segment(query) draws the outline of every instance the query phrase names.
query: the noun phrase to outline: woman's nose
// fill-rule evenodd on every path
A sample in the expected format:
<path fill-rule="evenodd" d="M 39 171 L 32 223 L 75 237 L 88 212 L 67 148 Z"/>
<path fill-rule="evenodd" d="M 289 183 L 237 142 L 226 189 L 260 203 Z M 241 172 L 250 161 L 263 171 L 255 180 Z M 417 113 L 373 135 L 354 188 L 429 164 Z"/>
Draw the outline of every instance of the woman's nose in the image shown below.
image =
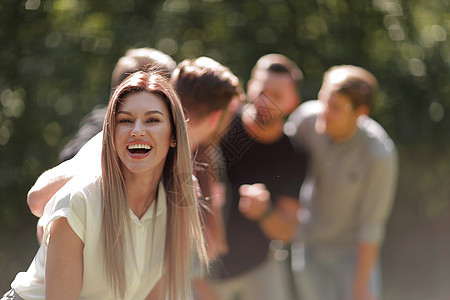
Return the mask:
<path fill-rule="evenodd" d="M 132 129 L 131 134 L 133 136 L 142 136 L 144 133 L 144 129 L 142 123 L 140 121 L 136 121 Z"/>

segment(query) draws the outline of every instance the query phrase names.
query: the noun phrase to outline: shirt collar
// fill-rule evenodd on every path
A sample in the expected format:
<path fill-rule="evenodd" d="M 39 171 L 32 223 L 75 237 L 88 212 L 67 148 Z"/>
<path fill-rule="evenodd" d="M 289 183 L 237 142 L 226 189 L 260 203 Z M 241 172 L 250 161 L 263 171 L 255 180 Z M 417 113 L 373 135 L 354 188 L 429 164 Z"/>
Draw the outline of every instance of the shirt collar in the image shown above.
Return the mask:
<path fill-rule="evenodd" d="M 166 194 L 164 186 L 161 179 L 158 186 L 157 196 L 157 200 L 153 202 L 141 218 L 140 221 L 142 222 L 148 219 L 152 219 L 154 214 L 155 205 L 157 205 L 157 209 L 156 214 L 157 218 L 159 216 L 166 211 L 167 204 L 166 203 Z M 130 215 L 133 220 L 133 216 L 135 217 L 133 213 L 130 208 Z"/>

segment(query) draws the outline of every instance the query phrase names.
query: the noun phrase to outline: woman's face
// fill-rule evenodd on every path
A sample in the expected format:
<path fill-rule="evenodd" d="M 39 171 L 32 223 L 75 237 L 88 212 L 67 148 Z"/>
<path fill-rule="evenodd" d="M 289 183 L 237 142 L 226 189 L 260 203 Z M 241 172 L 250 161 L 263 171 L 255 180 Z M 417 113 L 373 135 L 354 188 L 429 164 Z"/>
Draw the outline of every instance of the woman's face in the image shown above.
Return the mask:
<path fill-rule="evenodd" d="M 171 120 L 168 109 L 164 101 L 157 95 L 143 91 L 127 94 L 124 99 L 118 104 L 115 120 L 115 132 L 114 140 L 118 155 L 122 165 L 125 178 L 130 174 L 141 175 L 149 174 L 154 176 L 162 173 L 168 151 L 170 146 L 174 146 L 173 142 Z"/>

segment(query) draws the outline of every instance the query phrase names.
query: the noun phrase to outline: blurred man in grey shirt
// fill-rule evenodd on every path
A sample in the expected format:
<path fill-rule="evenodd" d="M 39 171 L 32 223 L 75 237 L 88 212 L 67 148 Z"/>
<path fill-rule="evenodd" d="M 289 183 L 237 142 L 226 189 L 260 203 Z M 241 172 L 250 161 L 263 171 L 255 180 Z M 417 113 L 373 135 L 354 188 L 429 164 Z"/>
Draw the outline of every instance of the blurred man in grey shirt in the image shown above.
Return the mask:
<path fill-rule="evenodd" d="M 379 250 L 384 237 L 386 222 L 390 213 L 395 193 L 398 169 L 397 152 L 393 142 L 383 128 L 376 122 L 367 116 L 375 98 L 378 86 L 376 79 L 367 71 L 358 67 L 346 65 L 333 67 L 325 74 L 318 101 L 308 101 L 295 110 L 285 125 L 285 131 L 296 144 L 306 149 L 311 159 L 307 176 L 300 193 L 302 209 L 300 215 L 301 223 L 297 245 L 304 245 L 303 256 L 296 259 L 304 261 L 304 264 L 294 261 L 294 265 L 301 266 L 301 270 L 295 270 L 297 290 L 304 300 L 371 300 L 379 298 L 381 291 L 378 264 Z"/>

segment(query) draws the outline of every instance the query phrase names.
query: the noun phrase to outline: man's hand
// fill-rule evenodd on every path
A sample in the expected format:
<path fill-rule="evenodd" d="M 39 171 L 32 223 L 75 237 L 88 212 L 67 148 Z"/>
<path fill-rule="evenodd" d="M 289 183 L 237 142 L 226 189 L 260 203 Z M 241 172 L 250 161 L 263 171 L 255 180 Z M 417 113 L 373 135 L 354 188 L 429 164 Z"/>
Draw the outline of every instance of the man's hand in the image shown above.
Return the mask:
<path fill-rule="evenodd" d="M 373 296 L 370 292 L 370 291 L 367 290 L 363 292 L 357 292 L 357 295 L 355 292 L 355 294 L 351 300 L 379 300 Z"/>
<path fill-rule="evenodd" d="M 239 209 L 242 214 L 251 220 L 257 221 L 261 220 L 270 208 L 270 194 L 265 185 L 260 183 L 249 185 L 242 185 L 239 189 L 240 196 Z"/>

